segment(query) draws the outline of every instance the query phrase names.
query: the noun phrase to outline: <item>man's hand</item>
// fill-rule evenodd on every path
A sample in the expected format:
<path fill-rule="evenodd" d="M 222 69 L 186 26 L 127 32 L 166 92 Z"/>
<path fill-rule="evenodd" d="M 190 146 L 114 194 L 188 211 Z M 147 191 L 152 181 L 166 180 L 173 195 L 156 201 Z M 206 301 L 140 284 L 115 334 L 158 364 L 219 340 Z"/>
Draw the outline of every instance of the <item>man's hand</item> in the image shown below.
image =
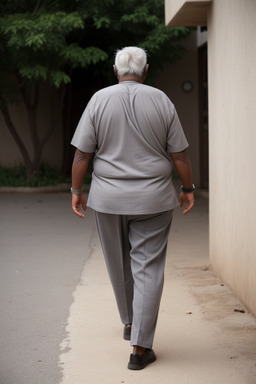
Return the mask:
<path fill-rule="evenodd" d="M 76 149 L 73 162 L 72 169 L 72 186 L 74 190 L 81 190 L 83 180 L 85 176 L 91 159 L 94 153 L 89 153 L 83 152 L 78 149 Z M 72 208 L 75 214 L 81 218 L 84 218 L 84 213 L 83 215 L 82 210 L 86 211 L 86 202 L 84 194 L 78 194 L 72 193 Z"/>
<path fill-rule="evenodd" d="M 179 197 L 180 207 L 183 207 L 184 202 L 186 206 L 183 212 L 184 215 L 191 211 L 194 205 L 194 193 L 187 193 L 181 192 Z"/>
<path fill-rule="evenodd" d="M 86 202 L 84 194 L 83 193 L 81 194 L 72 194 L 72 208 L 75 214 L 81 218 L 84 218 L 84 215 L 81 210 L 86 211 Z"/>

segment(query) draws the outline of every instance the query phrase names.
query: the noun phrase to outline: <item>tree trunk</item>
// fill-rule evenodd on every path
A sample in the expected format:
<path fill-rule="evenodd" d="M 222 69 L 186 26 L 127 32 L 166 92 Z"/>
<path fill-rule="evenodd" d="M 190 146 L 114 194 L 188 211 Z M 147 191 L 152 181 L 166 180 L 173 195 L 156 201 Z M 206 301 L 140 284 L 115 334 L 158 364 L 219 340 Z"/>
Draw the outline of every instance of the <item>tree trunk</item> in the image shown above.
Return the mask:
<path fill-rule="evenodd" d="M 37 117 L 37 113 L 39 101 L 39 88 L 37 83 L 33 88 L 27 89 L 25 88 L 21 90 L 27 113 L 28 121 L 28 126 L 33 147 L 33 155 L 31 160 L 32 166 L 32 172 L 29 172 L 28 177 L 32 178 L 40 173 L 40 161 L 42 153 L 42 147 L 40 141 L 38 132 Z"/>
<path fill-rule="evenodd" d="M 69 155 L 70 149 L 68 146 L 69 141 L 70 137 L 71 117 L 71 113 L 72 105 L 71 106 L 72 98 L 72 83 L 67 86 L 67 90 L 66 95 L 64 102 L 65 103 L 65 107 L 63 110 L 63 122 L 62 141 L 62 145 L 63 153 L 61 171 L 62 175 L 66 175 L 68 173 L 69 169 Z"/>
<path fill-rule="evenodd" d="M 54 131 L 57 122 L 61 115 L 63 107 L 63 98 L 65 93 L 61 94 L 60 103 L 56 113 L 56 108 L 54 108 L 53 97 L 52 95 L 49 101 L 51 110 L 50 115 L 51 116 L 49 126 L 40 140 L 38 129 L 37 116 L 39 101 L 39 88 L 38 84 L 33 87 L 27 88 L 25 84 L 23 83 L 20 88 L 21 94 L 26 108 L 28 121 L 28 126 L 33 148 L 33 155 L 30 156 L 24 142 L 13 123 L 7 105 L 2 111 L 4 118 L 6 124 L 20 150 L 23 158 L 26 171 L 28 177 L 31 178 L 39 174 L 43 149 L 46 143 L 49 139 Z"/>

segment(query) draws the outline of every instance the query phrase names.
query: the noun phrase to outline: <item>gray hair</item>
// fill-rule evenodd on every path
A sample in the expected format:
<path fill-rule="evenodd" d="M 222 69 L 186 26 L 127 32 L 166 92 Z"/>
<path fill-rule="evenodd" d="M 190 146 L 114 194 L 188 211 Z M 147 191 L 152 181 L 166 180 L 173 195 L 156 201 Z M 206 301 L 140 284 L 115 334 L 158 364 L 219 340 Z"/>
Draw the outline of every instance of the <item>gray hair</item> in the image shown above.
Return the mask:
<path fill-rule="evenodd" d="M 134 74 L 138 76 L 142 76 L 144 72 L 147 61 L 147 57 L 146 53 L 143 49 L 138 47 L 130 46 L 117 51 L 115 58 L 115 65 L 119 76 L 122 76 L 126 74 Z"/>

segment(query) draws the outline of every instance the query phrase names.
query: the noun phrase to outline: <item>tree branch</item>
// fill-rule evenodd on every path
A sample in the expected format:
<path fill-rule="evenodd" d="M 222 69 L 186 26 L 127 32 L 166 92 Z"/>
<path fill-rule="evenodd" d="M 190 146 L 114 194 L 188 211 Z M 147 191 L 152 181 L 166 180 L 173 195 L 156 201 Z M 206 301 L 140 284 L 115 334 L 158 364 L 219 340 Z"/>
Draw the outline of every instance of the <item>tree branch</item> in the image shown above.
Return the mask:
<path fill-rule="evenodd" d="M 38 0 L 36 4 L 33 12 L 32 15 L 33 16 L 36 14 L 41 4 L 41 0 Z"/>
<path fill-rule="evenodd" d="M 62 90 L 61 88 L 60 99 L 60 105 L 56 113 L 55 110 L 53 100 L 53 93 L 51 93 L 51 122 L 49 127 L 42 139 L 40 145 L 42 148 L 48 140 L 52 134 L 59 119 L 61 115 L 63 109 L 64 103 L 64 99 L 67 91 L 67 87 L 65 86 L 63 86 Z"/>
<path fill-rule="evenodd" d="M 36 116 L 39 98 L 39 87 L 37 83 L 34 88 L 34 90 L 28 89 L 25 85 L 20 88 L 20 91 L 26 108 L 28 119 L 28 125 L 31 139 L 33 144 L 34 152 L 35 153 L 36 153 L 40 142 L 37 126 L 37 121 Z"/>

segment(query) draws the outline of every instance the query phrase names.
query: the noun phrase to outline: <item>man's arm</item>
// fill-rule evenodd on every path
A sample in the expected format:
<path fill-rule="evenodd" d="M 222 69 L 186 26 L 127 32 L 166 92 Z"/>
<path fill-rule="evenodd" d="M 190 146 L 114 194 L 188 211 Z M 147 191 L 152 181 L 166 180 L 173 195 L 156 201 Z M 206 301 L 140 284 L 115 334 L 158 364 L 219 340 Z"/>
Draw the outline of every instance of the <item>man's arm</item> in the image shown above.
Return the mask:
<path fill-rule="evenodd" d="M 170 155 L 172 160 L 181 180 L 182 184 L 182 186 L 186 189 L 191 189 L 193 184 L 192 177 L 192 168 L 191 164 L 190 159 L 186 150 L 184 150 L 184 151 L 176 153 L 171 153 Z M 180 207 L 182 207 L 184 203 L 186 203 L 186 207 L 184 211 L 183 210 L 183 214 L 187 214 L 193 208 L 194 204 L 194 193 L 192 192 L 188 193 L 184 193 L 182 190 L 179 197 Z"/>
<path fill-rule="evenodd" d="M 88 167 L 91 159 L 94 153 L 87 153 L 83 152 L 78 149 L 76 149 L 73 162 L 72 169 L 72 189 L 77 192 L 72 194 L 72 208 L 75 214 L 84 219 L 84 215 L 81 211 L 86 209 L 86 202 L 85 197 L 81 190 L 83 180 L 87 172 Z"/>

